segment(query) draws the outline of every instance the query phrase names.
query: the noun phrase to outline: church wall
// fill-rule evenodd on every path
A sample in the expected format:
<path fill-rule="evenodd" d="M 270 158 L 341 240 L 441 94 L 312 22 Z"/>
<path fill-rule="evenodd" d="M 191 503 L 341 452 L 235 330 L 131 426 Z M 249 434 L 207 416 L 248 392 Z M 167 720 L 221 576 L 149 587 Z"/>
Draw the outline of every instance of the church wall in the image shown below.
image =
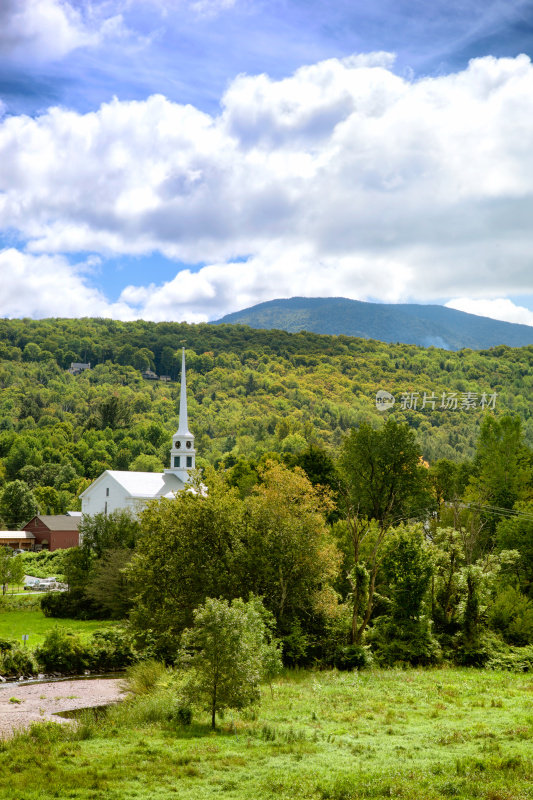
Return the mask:
<path fill-rule="evenodd" d="M 104 478 L 91 486 L 85 495 L 82 499 L 82 515 L 93 515 L 99 513 L 110 513 L 118 509 L 123 509 L 129 506 L 128 498 L 123 488 L 112 479 L 104 477 Z"/>

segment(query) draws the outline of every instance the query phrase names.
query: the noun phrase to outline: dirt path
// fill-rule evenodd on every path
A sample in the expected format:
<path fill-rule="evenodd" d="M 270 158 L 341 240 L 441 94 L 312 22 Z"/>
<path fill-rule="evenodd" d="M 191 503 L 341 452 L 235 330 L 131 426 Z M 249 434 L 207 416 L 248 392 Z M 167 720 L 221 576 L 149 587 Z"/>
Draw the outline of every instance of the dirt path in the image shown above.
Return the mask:
<path fill-rule="evenodd" d="M 122 679 L 103 679 L 71 680 L 29 685 L 0 684 L 0 738 L 5 738 L 15 730 L 28 727 L 35 721 L 51 720 L 58 723 L 64 723 L 69 721 L 56 715 L 59 712 L 104 705 L 119 701 L 125 696 L 121 689 Z"/>

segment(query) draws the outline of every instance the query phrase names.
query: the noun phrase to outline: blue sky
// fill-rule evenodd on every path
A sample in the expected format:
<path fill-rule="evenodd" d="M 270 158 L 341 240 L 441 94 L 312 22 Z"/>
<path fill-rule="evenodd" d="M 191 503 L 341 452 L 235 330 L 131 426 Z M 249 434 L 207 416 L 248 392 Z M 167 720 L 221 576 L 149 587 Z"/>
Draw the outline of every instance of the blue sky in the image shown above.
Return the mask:
<path fill-rule="evenodd" d="M 533 2 L 386 0 L 362 2 L 295 0 L 1 0 L 0 15 L 0 314 L 4 316 L 104 316 L 202 321 L 275 297 L 331 295 L 387 302 L 436 302 L 502 319 L 533 325 L 532 244 L 533 157 L 530 153 L 533 128 Z"/>

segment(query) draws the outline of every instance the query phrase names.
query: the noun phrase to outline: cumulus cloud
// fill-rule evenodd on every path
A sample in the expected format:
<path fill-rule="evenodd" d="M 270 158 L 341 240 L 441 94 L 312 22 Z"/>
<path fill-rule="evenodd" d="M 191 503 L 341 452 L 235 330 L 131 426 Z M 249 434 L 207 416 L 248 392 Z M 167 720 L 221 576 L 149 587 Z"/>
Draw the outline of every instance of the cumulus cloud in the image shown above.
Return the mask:
<path fill-rule="evenodd" d="M 370 270 L 368 261 L 357 257 L 323 258 L 318 263 L 311 249 L 304 246 L 285 249 L 277 245 L 265 247 L 261 255 L 244 261 L 224 262 L 208 265 L 195 272 L 180 270 L 174 278 L 162 285 L 128 286 L 121 292 L 120 301 L 131 306 L 139 317 L 157 321 L 176 319 L 198 322 L 219 318 L 226 313 L 277 297 L 289 297 L 302 294 L 318 297 L 331 295 L 333 274 L 335 294 L 354 299 L 361 299 L 381 293 L 384 300 L 393 300 L 402 287 L 397 284 L 405 280 L 399 273 L 398 264 L 385 258 L 376 258 Z M 382 290 L 383 284 L 388 285 L 383 295 Z"/>
<path fill-rule="evenodd" d="M 0 4 L 0 55 L 17 59 L 44 61 L 58 59 L 79 47 L 94 46 L 100 43 L 105 36 L 117 33 L 122 27 L 122 18 L 119 14 L 101 16 L 96 8 L 88 3 L 84 5 L 86 13 L 82 14 L 78 7 L 68 0 L 3 0 Z"/>
<path fill-rule="evenodd" d="M 0 274 L 2 278 L 2 290 L 0 294 L 0 316 L 9 318 L 24 317 L 38 318 L 51 316 L 66 317 L 98 316 L 122 319 L 132 319 L 135 315 L 131 308 L 121 302 L 113 304 L 108 302 L 101 292 L 90 286 L 83 272 L 91 263 L 71 266 L 64 257 L 43 255 L 35 256 L 21 252 L 13 248 L 0 249 Z"/>
<path fill-rule="evenodd" d="M 481 285 L 487 297 L 530 293 L 533 197 L 533 67 L 526 55 L 511 59 L 481 58 L 457 74 L 412 81 L 394 74 L 392 56 L 377 54 L 318 62 L 278 82 L 265 75 L 236 77 L 223 97 L 220 115 L 213 116 L 155 95 L 141 102 L 111 102 L 86 115 L 56 108 L 35 119 L 11 116 L 0 121 L 0 226 L 18 232 L 30 254 L 98 253 L 102 255 L 159 253 L 187 264 L 208 264 L 200 269 L 183 270 L 164 286 L 143 285 L 124 289 L 122 304 L 154 319 L 211 317 L 279 295 L 342 295 L 359 299 L 430 301 L 442 297 L 478 297 Z"/>
<path fill-rule="evenodd" d="M 526 307 L 517 305 L 507 298 L 483 299 L 461 298 L 457 298 L 447 302 L 445 306 L 464 312 L 508 322 L 533 326 L 533 312 Z"/>

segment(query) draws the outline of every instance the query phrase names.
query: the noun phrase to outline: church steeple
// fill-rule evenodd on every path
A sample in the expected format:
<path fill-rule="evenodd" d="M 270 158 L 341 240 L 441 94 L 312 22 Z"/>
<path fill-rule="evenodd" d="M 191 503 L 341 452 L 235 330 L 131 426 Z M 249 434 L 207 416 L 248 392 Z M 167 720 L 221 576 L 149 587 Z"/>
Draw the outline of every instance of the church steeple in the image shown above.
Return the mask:
<path fill-rule="evenodd" d="M 185 348 L 182 348 L 182 357 L 181 380 L 180 396 L 179 419 L 179 424 L 177 434 L 191 436 L 188 426 L 187 399 L 186 382 L 185 352 Z"/>
<path fill-rule="evenodd" d="M 190 470 L 195 468 L 195 458 L 196 452 L 194 448 L 194 436 L 189 430 L 188 422 L 187 403 L 185 359 L 185 347 L 182 350 L 182 361 L 179 418 L 178 430 L 173 436 L 173 441 L 170 453 L 170 469 L 164 470 L 174 474 L 178 477 L 185 483 L 189 480 L 189 474 Z"/>

